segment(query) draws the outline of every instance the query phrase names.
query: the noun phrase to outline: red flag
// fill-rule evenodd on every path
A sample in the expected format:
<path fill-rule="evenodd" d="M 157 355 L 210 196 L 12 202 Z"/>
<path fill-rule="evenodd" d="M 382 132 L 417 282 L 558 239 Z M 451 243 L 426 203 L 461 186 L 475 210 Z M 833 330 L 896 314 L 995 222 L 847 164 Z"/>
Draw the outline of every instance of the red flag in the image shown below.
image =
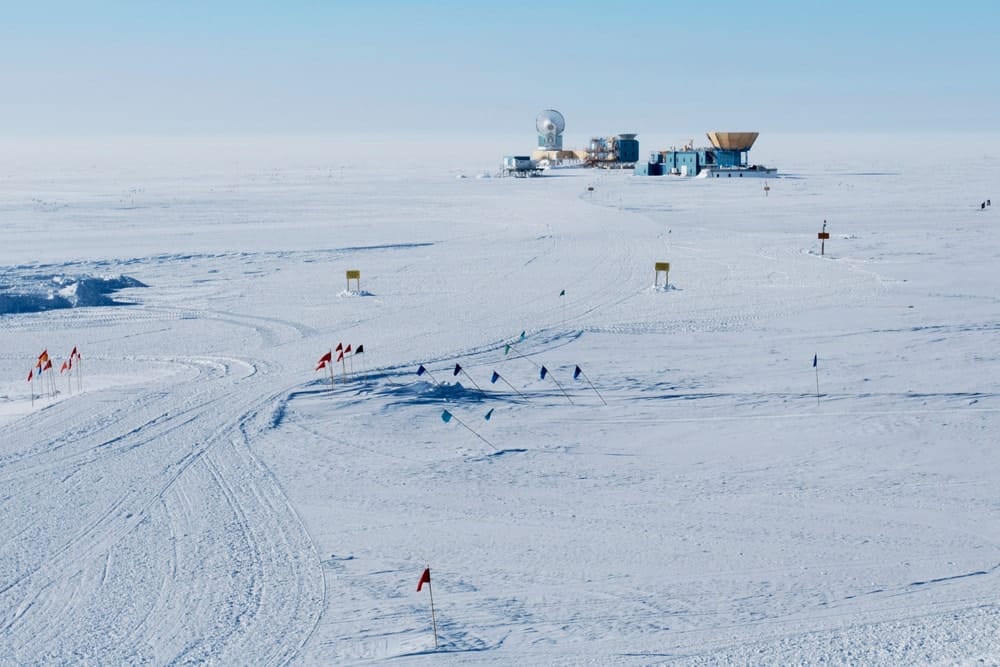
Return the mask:
<path fill-rule="evenodd" d="M 31 382 L 33 379 L 33 369 L 28 371 L 30 372 L 29 373 L 26 381 Z"/>
<path fill-rule="evenodd" d="M 351 344 L 349 344 L 345 347 L 343 351 L 345 354 L 351 352 Z"/>
<path fill-rule="evenodd" d="M 60 373 L 62 373 L 66 371 L 69 367 L 66 361 L 64 361 L 60 370 Z"/>
<path fill-rule="evenodd" d="M 317 371 L 321 370 L 325 368 L 327 364 L 325 360 L 320 362 L 317 366 L 315 370 Z"/>
<path fill-rule="evenodd" d="M 419 593 L 421 590 L 424 583 L 430 585 L 430 571 L 428 566 L 423 572 L 418 583 L 417 590 Z"/>
<path fill-rule="evenodd" d="M 46 349 L 39 355 L 38 359 L 39 363 L 43 363 L 47 361 L 48 361 L 49 358 L 47 353 L 47 349 Z"/>
<path fill-rule="evenodd" d="M 337 352 L 342 351 L 343 347 L 342 343 L 338 343 L 338 345 L 335 349 Z"/>
<path fill-rule="evenodd" d="M 343 360 L 344 358 L 344 354 L 343 350 L 341 350 L 338 355 L 337 361 L 339 362 Z"/>
<path fill-rule="evenodd" d="M 72 360 L 72 358 L 78 354 L 76 345 L 75 345 L 70 354 L 70 360 Z"/>
<path fill-rule="evenodd" d="M 322 356 L 321 356 L 317 363 L 324 364 L 331 361 L 332 357 L 332 352 L 329 351 Z"/>
<path fill-rule="evenodd" d="M 52 368 L 52 365 L 51 360 L 47 359 L 44 366 L 42 370 L 48 370 Z"/>

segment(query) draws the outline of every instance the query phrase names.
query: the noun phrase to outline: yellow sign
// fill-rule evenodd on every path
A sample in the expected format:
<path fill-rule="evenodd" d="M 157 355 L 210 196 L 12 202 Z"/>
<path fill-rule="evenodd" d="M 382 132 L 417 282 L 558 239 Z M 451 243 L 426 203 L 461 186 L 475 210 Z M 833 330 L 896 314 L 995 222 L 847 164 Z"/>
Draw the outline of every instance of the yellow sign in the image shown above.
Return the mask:
<path fill-rule="evenodd" d="M 669 272 L 670 268 L 670 262 L 655 262 L 655 271 L 659 272 L 660 271 L 664 271 Z"/>
<path fill-rule="evenodd" d="M 360 280 L 360 270 L 346 270 L 346 278 L 349 280 L 353 279 Z"/>

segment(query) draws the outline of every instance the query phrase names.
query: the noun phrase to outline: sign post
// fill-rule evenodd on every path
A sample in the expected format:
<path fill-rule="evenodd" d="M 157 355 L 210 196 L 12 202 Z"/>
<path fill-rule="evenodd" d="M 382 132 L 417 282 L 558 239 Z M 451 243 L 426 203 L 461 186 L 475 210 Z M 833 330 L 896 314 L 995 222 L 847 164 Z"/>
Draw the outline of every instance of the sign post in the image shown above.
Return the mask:
<path fill-rule="evenodd" d="M 661 272 L 664 273 L 665 278 L 664 281 L 664 288 L 668 288 L 668 281 L 670 266 L 670 262 L 656 262 L 655 266 L 654 287 L 658 286 L 658 277 Z"/>
<path fill-rule="evenodd" d="M 356 282 L 357 291 L 360 292 L 360 277 L 361 273 L 360 270 L 346 270 L 347 287 L 347 291 L 350 291 L 351 280 L 355 280 Z"/>
<path fill-rule="evenodd" d="M 823 226 L 823 230 L 818 233 L 818 239 L 821 240 L 821 256 L 825 255 L 825 240 L 829 239 L 830 236 L 828 232 L 826 232 L 827 221 L 824 219 Z"/>

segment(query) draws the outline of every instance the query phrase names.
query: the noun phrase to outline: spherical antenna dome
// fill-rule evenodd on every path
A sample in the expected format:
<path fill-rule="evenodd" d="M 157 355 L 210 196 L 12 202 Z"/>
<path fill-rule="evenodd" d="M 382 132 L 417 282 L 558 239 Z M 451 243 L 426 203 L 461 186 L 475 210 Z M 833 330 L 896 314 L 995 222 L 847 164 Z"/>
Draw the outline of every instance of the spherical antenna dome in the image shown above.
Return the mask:
<path fill-rule="evenodd" d="M 565 128 L 565 120 L 563 116 L 559 111 L 551 109 L 547 109 L 538 114 L 536 121 L 536 127 L 539 133 L 544 134 L 548 134 L 552 133 L 559 134 L 563 132 Z"/>

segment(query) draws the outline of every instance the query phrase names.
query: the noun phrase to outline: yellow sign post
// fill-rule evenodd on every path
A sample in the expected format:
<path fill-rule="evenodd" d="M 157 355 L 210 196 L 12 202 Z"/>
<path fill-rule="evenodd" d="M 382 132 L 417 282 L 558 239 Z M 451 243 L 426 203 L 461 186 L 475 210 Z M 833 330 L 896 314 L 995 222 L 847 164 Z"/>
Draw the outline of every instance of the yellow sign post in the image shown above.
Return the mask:
<path fill-rule="evenodd" d="M 361 273 L 360 270 L 346 270 L 347 290 L 350 291 L 350 282 L 352 279 L 356 281 L 357 292 L 358 290 L 360 293 L 360 277 Z"/>
<path fill-rule="evenodd" d="M 664 287 L 668 287 L 668 281 L 670 266 L 670 262 L 656 262 L 655 264 L 654 287 L 658 286 L 658 279 L 660 272 L 664 273 Z"/>

